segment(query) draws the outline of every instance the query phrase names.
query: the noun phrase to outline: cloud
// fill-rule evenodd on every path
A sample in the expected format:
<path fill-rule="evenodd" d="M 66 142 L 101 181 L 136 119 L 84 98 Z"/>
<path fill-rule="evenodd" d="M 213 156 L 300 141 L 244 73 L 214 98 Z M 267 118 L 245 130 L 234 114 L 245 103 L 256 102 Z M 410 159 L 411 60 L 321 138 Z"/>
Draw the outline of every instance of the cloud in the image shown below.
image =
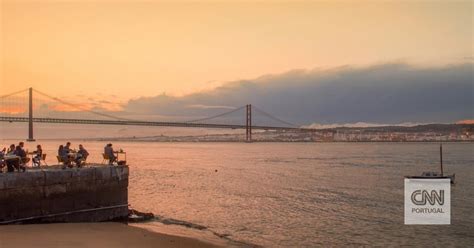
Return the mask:
<path fill-rule="evenodd" d="M 458 124 L 474 124 L 474 120 L 461 120 L 456 123 Z"/>
<path fill-rule="evenodd" d="M 309 125 L 305 125 L 301 127 L 307 128 L 318 129 L 327 129 L 341 127 L 359 128 L 374 127 L 391 126 L 394 124 L 374 123 L 359 122 L 355 123 L 343 123 L 339 124 L 339 123 L 328 124 L 324 124 L 314 123 Z M 407 122 L 405 123 L 397 123 L 396 125 L 398 126 L 411 127 L 419 125 L 424 125 L 430 123 L 417 123 Z"/>
<path fill-rule="evenodd" d="M 207 109 L 235 109 L 235 107 L 229 106 L 218 106 L 206 105 L 198 104 L 194 104 L 192 105 L 191 105 L 186 106 L 190 108 Z"/>
<path fill-rule="evenodd" d="M 474 101 L 473 63 L 456 64 L 439 67 L 422 67 L 401 63 L 389 63 L 360 68 L 348 66 L 330 69 L 296 70 L 281 74 L 263 76 L 255 79 L 230 82 L 207 92 L 202 92 L 180 97 L 175 97 L 162 94 L 154 97 L 143 97 L 129 101 L 124 107 L 125 112 L 132 113 L 187 117 L 191 119 L 215 115 L 225 111 L 225 109 L 213 108 L 190 108 L 190 106 L 230 106 L 239 107 L 249 103 L 284 120 L 303 125 L 314 123 L 326 124 L 335 123 L 387 123 L 394 124 L 408 122 L 430 123 L 435 122 L 455 122 L 462 119 L 474 119 Z"/>

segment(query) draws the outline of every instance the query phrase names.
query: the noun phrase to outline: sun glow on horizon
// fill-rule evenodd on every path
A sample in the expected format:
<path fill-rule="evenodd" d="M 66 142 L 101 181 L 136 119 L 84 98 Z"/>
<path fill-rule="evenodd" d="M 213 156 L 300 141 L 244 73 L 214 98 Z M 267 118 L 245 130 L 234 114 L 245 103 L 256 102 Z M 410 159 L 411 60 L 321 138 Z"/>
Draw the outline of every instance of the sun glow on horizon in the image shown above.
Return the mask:
<path fill-rule="evenodd" d="M 461 120 L 456 123 L 458 124 L 474 124 L 474 119 L 470 119 L 472 120 Z"/>

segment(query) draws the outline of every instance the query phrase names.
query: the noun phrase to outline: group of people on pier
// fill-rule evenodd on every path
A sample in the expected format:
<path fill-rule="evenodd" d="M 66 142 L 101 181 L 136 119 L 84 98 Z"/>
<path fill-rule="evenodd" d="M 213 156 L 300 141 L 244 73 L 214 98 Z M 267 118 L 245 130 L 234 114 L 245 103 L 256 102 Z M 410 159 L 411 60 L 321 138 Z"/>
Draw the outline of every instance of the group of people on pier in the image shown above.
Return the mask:
<path fill-rule="evenodd" d="M 62 162 L 63 164 L 63 169 L 67 166 L 71 168 L 75 165 L 79 168 L 84 165 L 89 155 L 88 151 L 86 150 L 82 144 L 79 145 L 79 149 L 77 152 L 75 149 L 71 149 L 71 143 L 67 141 L 66 145 L 60 145 L 58 149 L 58 162 Z"/>
<path fill-rule="evenodd" d="M 32 161 L 32 167 L 38 167 L 41 165 L 41 161 L 45 162 L 46 155 L 43 151 L 42 146 L 38 144 L 35 151 L 29 153 L 24 147 L 24 142 L 19 142 L 18 145 L 11 144 L 9 148 L 3 148 L 0 152 L 0 174 L 6 166 L 8 172 L 21 171 L 25 171 L 30 160 Z M 68 167 L 72 168 L 76 166 L 79 168 L 84 166 L 89 155 L 89 153 L 82 144 L 79 144 L 78 150 L 71 148 L 71 143 L 68 142 L 64 145 L 60 145 L 57 152 L 57 159 L 59 163 L 62 163 L 62 168 L 64 169 Z M 116 154 L 119 152 L 114 151 L 111 142 L 104 147 L 104 152 L 103 154 L 104 160 L 108 160 L 110 166 L 117 162 L 117 158 Z M 27 156 L 32 155 L 31 159 Z"/>
<path fill-rule="evenodd" d="M 7 167 L 7 171 L 9 172 L 13 172 L 16 170 L 15 169 L 19 171 L 23 171 L 27 170 L 25 165 L 31 160 L 27 157 L 27 153 L 24 149 L 24 142 L 19 142 L 19 143 L 16 147 L 15 144 L 11 144 L 9 148 L 7 149 L 4 147 L 0 152 L 0 171 L 2 171 L 4 167 Z"/>

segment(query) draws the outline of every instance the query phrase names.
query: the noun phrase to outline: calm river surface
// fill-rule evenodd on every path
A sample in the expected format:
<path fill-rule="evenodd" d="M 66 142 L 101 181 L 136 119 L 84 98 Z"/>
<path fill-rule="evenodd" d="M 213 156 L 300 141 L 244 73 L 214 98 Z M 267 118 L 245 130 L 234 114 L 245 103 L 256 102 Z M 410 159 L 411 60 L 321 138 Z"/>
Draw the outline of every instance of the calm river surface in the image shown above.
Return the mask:
<path fill-rule="evenodd" d="M 133 208 L 143 211 L 149 211 L 161 216 L 207 227 L 211 231 L 238 241 L 270 247 L 299 247 L 357 245 L 377 245 L 467 246 L 474 244 L 474 143 L 454 143 L 444 144 L 445 171 L 456 174 L 457 184 L 452 187 L 452 224 L 445 226 L 404 226 L 404 175 L 419 175 L 422 171 L 439 170 L 439 144 L 433 143 L 215 143 L 144 143 L 120 142 L 113 147 L 126 149 L 130 168 L 129 201 Z M 104 143 L 94 142 L 83 142 L 92 155 L 91 160 L 99 162 Z M 55 155 L 58 141 L 41 142 L 49 154 Z M 77 147 L 79 142 L 73 140 L 73 147 Z M 27 143 L 31 151 L 34 145 Z M 49 163 L 53 163 L 53 158 L 49 156 Z"/>

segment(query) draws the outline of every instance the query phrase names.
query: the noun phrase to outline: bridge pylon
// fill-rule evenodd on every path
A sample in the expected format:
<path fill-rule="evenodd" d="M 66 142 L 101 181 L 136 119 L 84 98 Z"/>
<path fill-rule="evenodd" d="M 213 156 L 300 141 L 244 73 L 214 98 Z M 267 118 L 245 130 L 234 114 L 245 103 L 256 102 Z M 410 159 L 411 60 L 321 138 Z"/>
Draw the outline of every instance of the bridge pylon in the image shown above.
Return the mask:
<path fill-rule="evenodd" d="M 29 89 L 29 109 L 28 132 L 28 137 L 27 141 L 30 142 L 36 141 L 35 140 L 33 134 L 33 89 L 31 86 Z"/>

